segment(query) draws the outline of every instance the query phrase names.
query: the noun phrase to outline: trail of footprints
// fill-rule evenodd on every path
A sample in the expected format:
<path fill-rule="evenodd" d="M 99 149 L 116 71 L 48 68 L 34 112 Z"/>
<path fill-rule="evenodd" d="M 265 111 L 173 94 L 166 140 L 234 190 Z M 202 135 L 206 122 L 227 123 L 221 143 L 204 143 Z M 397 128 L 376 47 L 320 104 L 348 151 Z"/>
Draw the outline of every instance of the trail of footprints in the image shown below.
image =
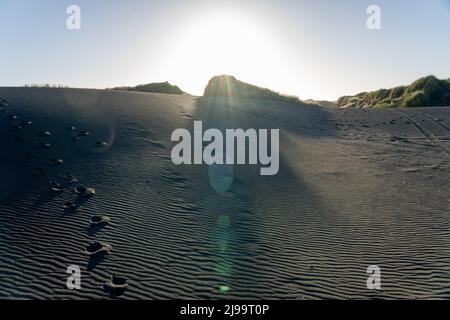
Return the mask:
<path fill-rule="evenodd" d="M 62 205 L 62 209 L 66 212 L 76 212 L 80 210 L 84 203 L 96 195 L 96 190 L 90 187 L 78 186 L 73 189 L 76 199 L 72 202 L 67 202 Z M 95 265 L 106 255 L 112 251 L 112 246 L 104 242 L 96 240 L 87 245 L 85 252 L 89 259 L 89 265 Z M 12 131 L 18 131 L 32 126 L 33 122 L 29 120 L 20 120 L 18 116 L 8 111 L 8 108 L 10 100 L 5 98 L 0 95 L 0 114 L 6 115 L 6 119 L 10 121 Z M 128 286 L 127 279 L 113 274 L 110 279 L 105 282 L 104 289 L 112 296 L 121 296 Z M 79 182 L 75 176 L 69 174 L 64 176 L 59 175 L 57 178 L 51 180 L 49 188 L 52 192 L 59 193 Z M 89 222 L 92 229 L 97 230 L 109 224 L 111 220 L 108 216 L 96 215 L 91 217 Z M 71 137 L 71 141 L 78 141 L 83 138 L 90 135 L 90 131 L 80 131 L 74 134 L 77 129 L 75 126 L 67 128 L 72 132 Z M 61 166 L 65 163 L 63 159 L 53 158 L 48 161 L 48 166 Z M 44 167 L 39 167 L 34 170 L 33 175 L 39 177 L 47 176 L 47 171 Z M 37 148 L 42 151 L 51 148 L 51 144 L 45 141 L 38 142 Z M 50 131 L 41 130 L 37 132 L 37 136 L 44 140 L 52 135 Z M 27 151 L 25 155 L 30 159 L 34 159 L 35 155 L 31 152 Z M 106 142 L 97 141 L 93 146 L 104 146 Z M 26 141 L 22 137 L 18 137 L 18 142 Z"/>
<path fill-rule="evenodd" d="M 378 133 L 369 133 L 370 129 L 381 127 L 386 129 L 390 129 L 387 127 L 393 127 L 398 124 L 403 124 L 412 126 L 417 128 L 428 142 L 444 150 L 444 152 L 449 153 L 448 148 L 441 144 L 441 140 L 438 138 L 433 136 L 433 134 L 421 126 L 419 122 L 425 122 L 425 119 L 415 121 L 412 116 L 402 112 L 398 112 L 390 119 L 380 119 L 372 123 L 364 120 L 356 119 L 349 120 L 339 119 L 341 120 L 335 119 L 328 120 L 334 128 L 336 132 L 340 133 L 342 137 L 349 139 L 359 139 L 364 138 L 369 141 L 383 141 L 388 140 L 393 143 L 403 142 L 404 143 L 411 143 L 411 137 L 402 133 L 388 136 L 390 134 L 381 135 Z M 421 112 L 423 115 L 433 121 L 435 124 L 448 131 L 450 130 L 443 122 L 441 118 L 436 119 L 426 113 Z"/>

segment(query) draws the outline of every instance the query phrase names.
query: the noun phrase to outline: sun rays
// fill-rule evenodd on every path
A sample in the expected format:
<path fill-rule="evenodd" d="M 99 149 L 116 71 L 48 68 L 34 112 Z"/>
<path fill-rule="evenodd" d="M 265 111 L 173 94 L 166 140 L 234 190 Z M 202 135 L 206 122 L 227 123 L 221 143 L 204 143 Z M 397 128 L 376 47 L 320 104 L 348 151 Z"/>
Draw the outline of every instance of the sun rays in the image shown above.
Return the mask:
<path fill-rule="evenodd" d="M 178 32 L 176 38 L 176 44 L 166 61 L 170 61 L 170 69 L 180 84 L 189 92 L 200 95 L 205 83 L 213 76 L 221 74 L 232 74 L 246 80 L 263 84 L 268 76 L 278 73 L 283 69 L 285 61 L 280 47 L 263 24 L 254 17 L 230 10 L 218 12 L 205 12 L 190 19 L 186 24 L 186 28 Z"/>

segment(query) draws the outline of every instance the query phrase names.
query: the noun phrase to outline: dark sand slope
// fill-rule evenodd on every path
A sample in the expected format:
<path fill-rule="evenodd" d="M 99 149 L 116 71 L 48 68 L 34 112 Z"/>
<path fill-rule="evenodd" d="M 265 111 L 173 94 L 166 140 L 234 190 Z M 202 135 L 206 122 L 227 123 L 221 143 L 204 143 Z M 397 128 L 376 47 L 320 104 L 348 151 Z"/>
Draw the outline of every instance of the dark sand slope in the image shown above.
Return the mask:
<path fill-rule="evenodd" d="M 11 100 L 0 115 L 0 173 L 0 298 L 104 298 L 109 296 L 102 287 L 114 272 L 128 279 L 129 287 L 120 298 L 358 298 L 450 298 L 450 201 L 449 197 L 450 109 L 434 108 L 407 110 L 332 110 L 253 100 L 228 101 L 224 98 L 198 101 L 195 97 L 91 90 L 0 88 L 0 93 Z M 170 133 L 177 128 L 192 128 L 194 119 L 204 120 L 204 127 L 233 128 L 280 128 L 281 163 L 279 176 L 259 177 L 259 167 L 237 166 L 234 170 L 232 187 L 227 192 L 219 194 L 211 186 L 210 178 L 222 173 L 220 168 L 203 166 L 174 166 L 170 159 Z M 80 185 L 95 187 L 97 195 L 83 203 L 79 211 L 73 212 L 62 210 L 63 203 L 76 199 L 72 188 Z M 98 261 L 90 261 L 84 252 L 87 245 L 96 238 L 113 246 L 110 254 Z M 373 264 L 382 267 L 382 291 L 374 292 L 366 289 L 366 267 Z M 68 290 L 66 268 L 73 264 L 81 265 L 82 273 L 82 290 Z M 60 193 L 51 192 L 49 184 L 55 177 L 73 174 L 80 180 Z M 88 227 L 91 215 L 108 215 L 112 223 L 96 230 Z M 32 174 L 39 166 L 46 170 L 47 176 L 37 177 Z M 12 128 L 25 119 L 33 122 L 16 131 Z M 71 140 L 80 130 L 89 131 L 90 135 Z M 49 165 L 52 158 L 65 160 L 62 166 Z M 37 137 L 38 130 L 51 131 L 51 137 Z M 35 148 L 39 142 L 52 144 L 49 149 Z M 7 115 L 16 115 L 18 119 L 7 119 Z M 108 144 L 96 146 L 97 141 Z"/>

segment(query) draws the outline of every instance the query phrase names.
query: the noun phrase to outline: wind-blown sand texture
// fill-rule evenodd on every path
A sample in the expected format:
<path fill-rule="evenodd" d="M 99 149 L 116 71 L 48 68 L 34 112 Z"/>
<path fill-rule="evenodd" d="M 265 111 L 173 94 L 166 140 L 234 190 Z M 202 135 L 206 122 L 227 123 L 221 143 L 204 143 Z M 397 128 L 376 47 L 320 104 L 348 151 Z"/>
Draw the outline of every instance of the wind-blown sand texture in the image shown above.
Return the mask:
<path fill-rule="evenodd" d="M 11 100 L 0 109 L 0 298 L 104 299 L 112 296 L 102 287 L 115 274 L 125 277 L 128 286 L 119 299 L 225 298 L 274 299 L 369 298 L 449 298 L 450 260 L 450 162 L 450 108 L 363 110 L 294 106 L 288 103 L 251 100 L 201 99 L 197 97 L 128 92 L 66 89 L 0 88 L 0 94 Z M 177 128 L 192 128 L 195 119 L 202 120 L 205 128 L 280 128 L 280 173 L 276 176 L 259 176 L 259 166 L 236 166 L 233 172 L 225 172 L 233 182 L 226 193 L 217 193 L 210 184 L 222 171 L 205 165 L 175 166 L 170 159 L 172 131 Z M 84 250 L 94 239 L 112 245 L 111 252 L 100 259 L 89 259 Z M 382 291 L 372 291 L 366 287 L 368 265 L 380 265 L 382 272 Z M 81 290 L 69 290 L 66 286 L 68 265 L 80 265 L 82 273 Z M 92 187 L 97 192 L 93 198 L 78 199 L 74 192 L 76 186 Z M 109 223 L 92 227 L 89 220 L 96 215 L 110 217 Z M 51 191 L 50 184 L 55 179 L 62 185 L 62 192 Z M 68 202 L 76 202 L 77 210 L 62 208 Z M 78 181 L 67 182 L 60 176 L 73 175 Z M 64 161 L 57 166 L 51 159 Z M 40 135 L 37 131 L 48 132 L 52 135 Z"/>

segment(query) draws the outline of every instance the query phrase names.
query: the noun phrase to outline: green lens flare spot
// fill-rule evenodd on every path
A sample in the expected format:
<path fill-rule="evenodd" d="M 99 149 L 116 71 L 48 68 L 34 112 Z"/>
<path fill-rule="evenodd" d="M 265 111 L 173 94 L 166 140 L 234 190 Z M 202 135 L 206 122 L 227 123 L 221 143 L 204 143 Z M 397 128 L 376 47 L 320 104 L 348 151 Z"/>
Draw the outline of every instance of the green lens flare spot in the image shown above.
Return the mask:
<path fill-rule="evenodd" d="M 221 215 L 218 219 L 218 223 L 219 227 L 224 228 L 224 227 L 228 227 L 230 224 L 230 219 L 228 215 Z"/>
<path fill-rule="evenodd" d="M 219 288 L 219 291 L 222 293 L 226 293 L 230 291 L 230 287 L 225 285 L 221 285 Z"/>
<path fill-rule="evenodd" d="M 231 274 L 232 270 L 232 264 L 229 262 L 223 261 L 221 262 L 220 262 L 216 265 L 215 270 L 216 274 L 217 274 L 223 277 L 225 276 L 229 276 Z"/>
<path fill-rule="evenodd" d="M 225 253 L 227 250 L 228 245 L 225 241 L 224 243 L 219 244 L 219 249 L 221 253 Z"/>

